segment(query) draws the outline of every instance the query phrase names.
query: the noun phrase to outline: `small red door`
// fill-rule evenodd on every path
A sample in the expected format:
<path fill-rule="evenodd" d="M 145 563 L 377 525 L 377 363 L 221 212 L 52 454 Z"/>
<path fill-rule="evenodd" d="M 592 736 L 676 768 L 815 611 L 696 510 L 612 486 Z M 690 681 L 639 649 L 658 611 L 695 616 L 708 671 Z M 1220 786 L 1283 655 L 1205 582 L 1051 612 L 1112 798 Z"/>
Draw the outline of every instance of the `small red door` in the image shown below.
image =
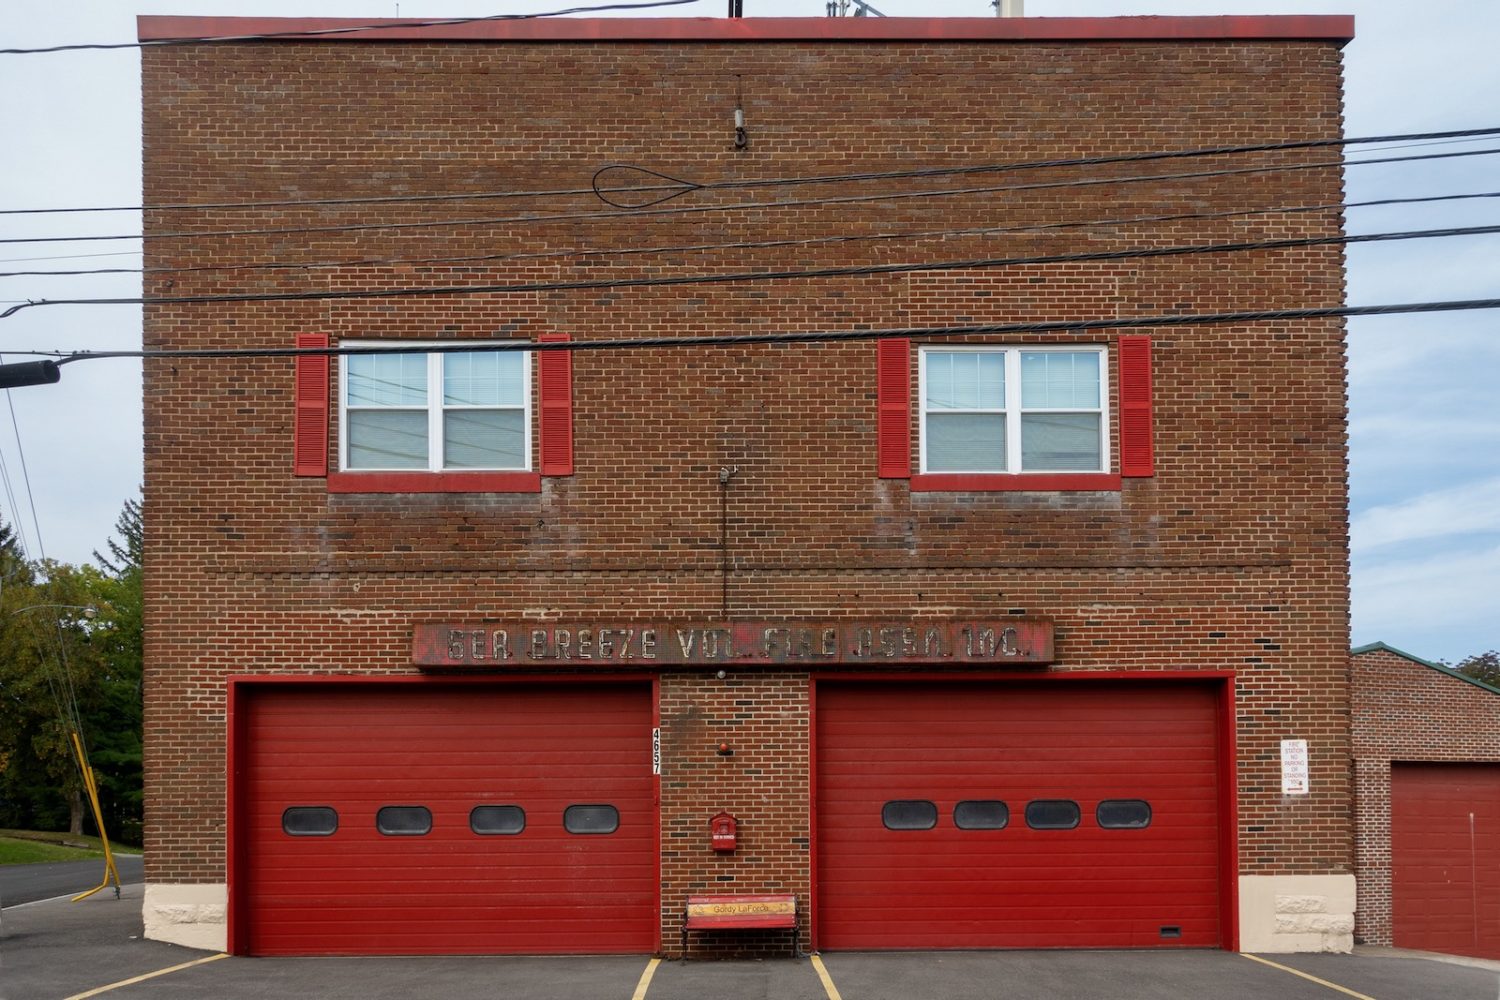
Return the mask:
<path fill-rule="evenodd" d="M 1213 946 L 1221 943 L 1220 915 L 1217 691 L 1205 684 L 1060 682 L 984 684 L 820 684 L 817 694 L 818 945 L 830 949 Z"/>
<path fill-rule="evenodd" d="M 242 720 L 239 829 L 244 849 L 231 895 L 244 928 L 235 935 L 249 953 L 266 955 L 652 952 L 657 946 L 656 811 L 651 763 L 651 701 L 648 687 L 413 685 L 330 683 L 251 688 Z"/>
<path fill-rule="evenodd" d="M 1500 959 L 1500 852 L 1500 766 L 1477 764 L 1423 764 L 1393 763 L 1391 775 L 1391 815 L 1393 943 L 1399 947 Z"/>

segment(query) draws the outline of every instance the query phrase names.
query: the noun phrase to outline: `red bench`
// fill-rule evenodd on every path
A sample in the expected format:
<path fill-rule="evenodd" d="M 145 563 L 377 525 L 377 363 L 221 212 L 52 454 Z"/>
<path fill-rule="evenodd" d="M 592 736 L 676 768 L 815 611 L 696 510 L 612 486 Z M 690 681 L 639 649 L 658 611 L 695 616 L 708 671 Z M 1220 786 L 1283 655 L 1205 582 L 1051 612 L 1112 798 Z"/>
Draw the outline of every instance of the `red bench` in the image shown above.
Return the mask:
<path fill-rule="evenodd" d="M 798 955 L 798 915 L 795 895 L 696 895 L 688 897 L 683 916 L 682 933 L 683 958 L 687 957 L 688 931 L 788 929 L 793 957 Z"/>

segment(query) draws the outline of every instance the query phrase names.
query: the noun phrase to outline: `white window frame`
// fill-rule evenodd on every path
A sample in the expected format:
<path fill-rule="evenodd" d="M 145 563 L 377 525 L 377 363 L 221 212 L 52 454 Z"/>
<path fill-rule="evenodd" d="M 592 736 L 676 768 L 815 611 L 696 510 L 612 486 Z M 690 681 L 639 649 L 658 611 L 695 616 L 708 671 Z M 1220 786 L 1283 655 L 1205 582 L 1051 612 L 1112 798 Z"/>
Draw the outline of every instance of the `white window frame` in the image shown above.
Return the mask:
<path fill-rule="evenodd" d="M 344 472 L 361 473 L 454 473 L 531 471 L 533 466 L 532 425 L 535 393 L 532 375 L 532 351 L 521 351 L 522 411 L 523 445 L 523 464 L 515 467 L 444 467 L 443 462 L 443 418 L 446 411 L 469 408 L 461 406 L 448 406 L 443 401 L 443 360 L 447 352 L 432 351 L 434 347 L 480 348 L 496 344 L 521 343 L 525 341 L 430 341 L 342 340 L 339 346 L 355 348 L 364 347 L 400 348 L 402 353 L 425 355 L 427 366 L 427 401 L 426 405 L 428 438 L 428 464 L 426 469 L 406 467 L 381 468 L 369 467 L 350 468 L 348 457 L 348 380 L 349 368 L 346 355 L 338 358 L 339 469 Z M 414 410 L 418 407 L 363 407 L 360 409 Z M 516 409 L 512 407 L 476 407 L 480 409 Z"/>
<path fill-rule="evenodd" d="M 1109 349 L 1107 345 L 1088 344 L 1074 345 L 1004 345 L 930 344 L 919 347 L 918 383 L 919 439 L 920 473 L 926 475 L 1089 475 L 1110 472 L 1111 464 Z M 929 413 L 927 390 L 927 366 L 929 353 L 990 353 L 1004 355 L 1004 387 L 1006 403 L 1005 407 L 945 412 L 1004 414 L 1006 427 L 1006 469 L 930 470 L 928 466 L 927 422 Z M 1099 356 L 1100 386 L 1100 406 L 1096 409 L 1026 407 L 1024 413 L 1098 413 L 1100 417 L 1100 467 L 1095 469 L 1021 469 L 1021 417 L 1023 413 L 1021 391 L 1021 357 L 1021 353 L 1095 353 Z"/>

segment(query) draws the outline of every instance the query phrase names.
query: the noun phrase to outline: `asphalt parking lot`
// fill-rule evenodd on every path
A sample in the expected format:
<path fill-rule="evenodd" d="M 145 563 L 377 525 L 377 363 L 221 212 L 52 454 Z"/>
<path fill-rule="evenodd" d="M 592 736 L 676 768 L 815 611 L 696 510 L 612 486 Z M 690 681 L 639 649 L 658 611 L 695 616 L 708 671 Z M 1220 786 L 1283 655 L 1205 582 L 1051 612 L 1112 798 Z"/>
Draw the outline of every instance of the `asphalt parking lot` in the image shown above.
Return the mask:
<path fill-rule="evenodd" d="M 1415 953 L 1361 952 L 1354 955 L 1245 956 L 1221 951 L 836 953 L 814 958 L 727 962 L 656 962 L 646 957 L 269 959 L 226 957 L 141 939 L 141 885 L 126 885 L 121 901 L 106 892 L 76 904 L 64 898 L 21 904 L 0 910 L 0 1000 L 59 1000 L 99 996 L 112 1000 L 291 997 L 409 1000 L 458 997 L 527 1000 L 924 1000 L 1338 1000 L 1497 1000 L 1500 996 L 1500 962 L 1460 964 Z"/>

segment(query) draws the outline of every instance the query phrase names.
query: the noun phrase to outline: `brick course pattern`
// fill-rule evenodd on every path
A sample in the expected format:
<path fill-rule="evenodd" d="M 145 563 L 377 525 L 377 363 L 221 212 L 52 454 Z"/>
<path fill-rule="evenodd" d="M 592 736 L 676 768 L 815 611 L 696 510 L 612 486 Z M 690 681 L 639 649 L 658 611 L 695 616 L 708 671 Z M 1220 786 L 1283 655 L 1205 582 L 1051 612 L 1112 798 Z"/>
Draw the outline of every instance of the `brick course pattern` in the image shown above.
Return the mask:
<path fill-rule="evenodd" d="M 1500 762 L 1500 693 L 1464 681 L 1387 648 L 1374 648 L 1351 655 L 1351 695 L 1358 893 L 1355 935 L 1361 944 L 1392 945 L 1391 848 L 1391 762 Z"/>
<path fill-rule="evenodd" d="M 1236 670 L 1241 874 L 1331 874 L 1351 871 L 1344 330 L 1336 320 L 1165 329 L 1154 334 L 1156 475 L 1106 493 L 920 493 L 876 475 L 874 343 L 581 352 L 574 356 L 575 475 L 544 478 L 541 494 L 330 494 L 322 480 L 292 478 L 293 363 L 289 359 L 146 361 L 147 879 L 165 883 L 223 882 L 225 678 L 232 674 L 409 673 L 412 622 L 524 617 L 565 620 L 896 620 L 1022 614 L 1056 621 L 1057 670 Z M 586 188 L 600 166 L 626 162 L 701 181 L 999 163 L 1334 137 L 1341 133 L 1340 45 L 1327 39 L 1177 41 L 503 42 L 214 43 L 143 50 L 145 202 L 158 205 Z M 992 193 L 622 217 L 589 195 L 379 204 L 147 211 L 147 269 L 517 254 L 519 259 L 147 273 L 147 295 L 285 292 L 641 277 L 989 257 L 1338 234 L 1337 210 L 1011 233 L 610 255 L 609 250 L 1043 224 L 1340 203 L 1340 170 L 1322 168 Z M 1342 252 L 1328 248 L 718 285 L 355 300 L 147 305 L 147 349 L 286 347 L 303 331 L 340 338 L 483 339 L 569 332 L 574 340 L 1071 319 L 1342 304 Z M 671 953 L 685 895 L 704 890 L 810 893 L 808 675 L 769 668 L 718 681 L 705 672 L 668 671 L 661 681 L 663 945 Z M 966 177 L 696 192 L 663 209 L 1338 161 L 1336 151 L 1297 151 Z M 1310 741 L 1312 794 L 1280 796 L 1276 748 L 1283 737 Z M 711 855 L 703 824 L 721 807 L 741 815 L 746 846 L 729 861 Z M 212 236 L 211 231 L 432 222 L 441 227 Z M 1112 335 L 1027 336 L 1025 342 L 1110 344 Z M 736 94 L 742 94 L 750 145 L 733 149 Z M 552 221 L 463 221 L 580 213 L 603 216 Z M 711 748 L 728 731 L 742 750 L 726 762 Z M 723 496 L 717 472 L 738 467 Z"/>

